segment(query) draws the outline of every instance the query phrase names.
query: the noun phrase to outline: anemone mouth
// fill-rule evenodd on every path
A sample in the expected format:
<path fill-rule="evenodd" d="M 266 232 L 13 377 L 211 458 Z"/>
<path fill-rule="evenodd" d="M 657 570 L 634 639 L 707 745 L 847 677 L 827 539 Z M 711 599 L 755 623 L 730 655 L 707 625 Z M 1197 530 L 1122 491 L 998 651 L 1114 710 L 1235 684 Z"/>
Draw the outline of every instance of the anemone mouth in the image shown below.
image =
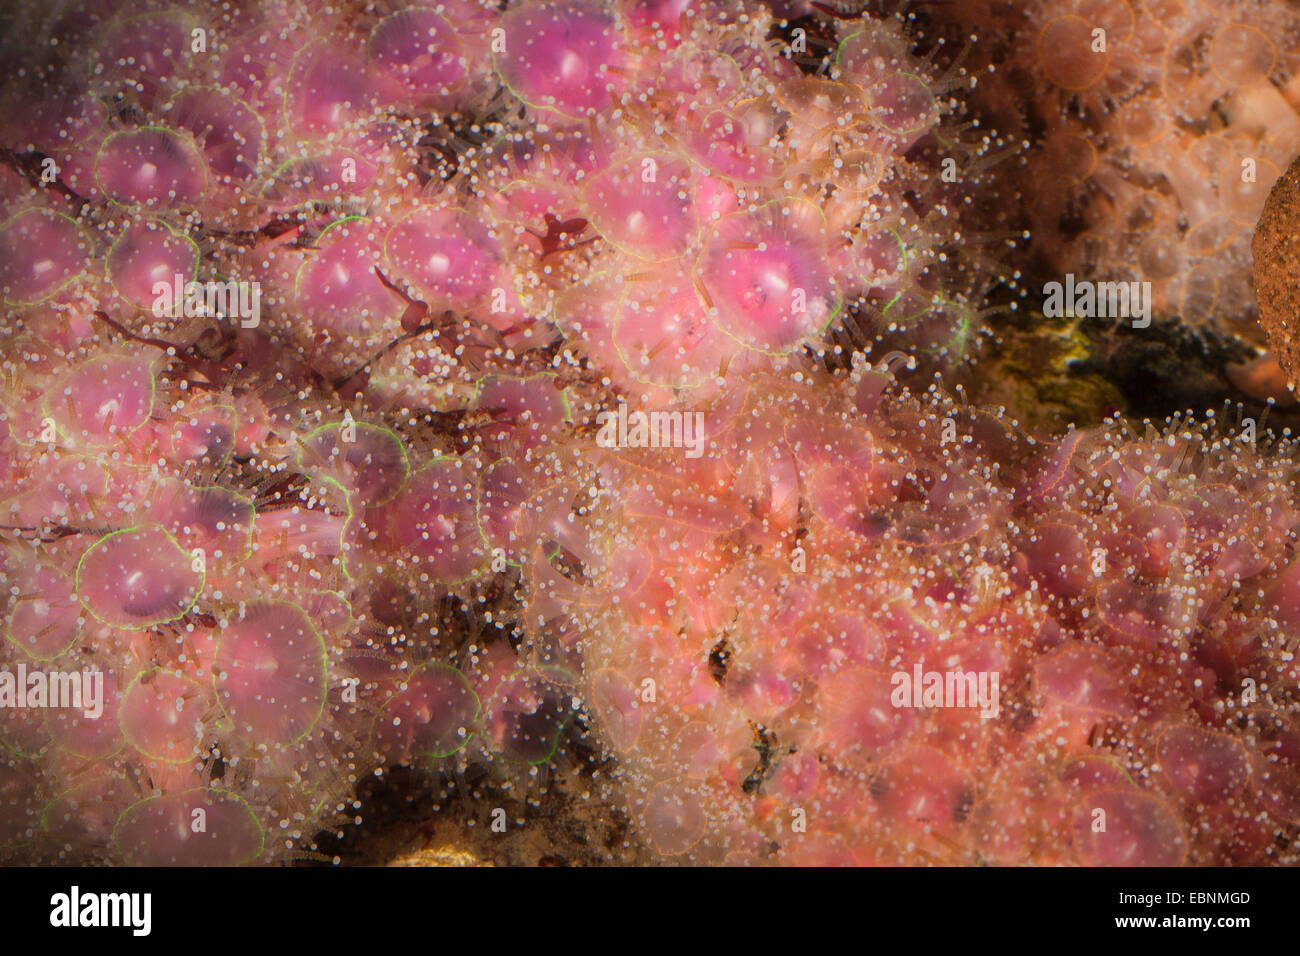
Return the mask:
<path fill-rule="evenodd" d="M 73 369 L 63 378 L 62 387 L 52 388 L 42 400 L 42 410 L 60 434 L 75 444 L 99 450 L 137 431 L 147 422 L 153 410 L 157 391 L 154 359 L 122 353 L 110 353 L 92 359 Z"/>
<path fill-rule="evenodd" d="M 403 687 L 386 702 L 376 718 L 371 732 L 376 749 L 399 761 L 436 762 L 460 752 L 466 747 L 477 730 L 481 706 L 478 695 L 462 673 L 450 665 L 433 662 L 418 666 L 407 678 Z"/>
<path fill-rule="evenodd" d="M 173 537 L 161 525 L 148 525 L 107 534 L 83 553 L 76 572 L 76 592 L 82 604 L 99 620 L 118 626 L 148 627 L 179 619 L 193 606 L 204 586 L 204 573 L 178 545 Z"/>
<path fill-rule="evenodd" d="M 388 232 L 384 241 L 384 255 L 394 277 L 410 281 L 418 290 L 428 305 L 437 310 L 451 308 L 463 311 L 471 309 L 488 297 L 501 263 L 501 251 L 489 231 L 459 209 L 426 207 L 395 224 Z"/>
<path fill-rule="evenodd" d="M 665 262 L 685 255 L 696 235 L 698 215 L 692 195 L 699 188 L 694 171 L 682 157 L 663 151 L 649 151 L 622 159 L 600 172 L 588 181 L 583 191 L 583 198 L 592 210 L 592 224 L 604 239 L 628 254 L 647 261 Z"/>
<path fill-rule="evenodd" d="M 48 299 L 76 280 L 86 264 L 86 249 L 85 238 L 75 220 L 50 210 L 36 208 L 19 212 L 0 224 L 0 297 L 8 305 L 29 305 Z"/>
<path fill-rule="evenodd" d="M 328 666 L 326 648 L 320 633 L 304 611 L 291 603 L 263 599 L 244 606 L 243 617 L 226 622 L 218 637 L 213 678 L 218 700 L 240 736 L 252 743 L 288 746 L 300 742 L 317 727 L 326 710 Z"/>
<path fill-rule="evenodd" d="M 801 201 L 777 202 L 754 212 L 736 212 L 717 223 L 698 264 L 700 293 L 712 321 L 721 331 L 751 349 L 772 354 L 785 354 L 826 329 L 843 307 L 841 296 L 829 267 L 822 215 L 810 204 Z"/>
<path fill-rule="evenodd" d="M 324 425 L 314 431 L 301 443 L 298 453 L 299 467 L 308 472 L 332 477 L 351 493 L 355 493 L 367 508 L 389 503 L 402 489 L 409 478 L 411 468 L 409 455 L 400 437 L 390 430 L 373 424 L 341 422 L 335 425 Z"/>
<path fill-rule="evenodd" d="M 465 580 L 479 572 L 486 556 L 478 530 L 474 485 L 460 460 L 445 456 L 435 459 L 411 474 L 406 484 L 398 494 L 368 517 L 385 549 L 406 550 L 414 561 L 443 580 Z"/>
<path fill-rule="evenodd" d="M 82 628 L 82 607 L 75 594 L 72 585 L 56 566 L 43 564 L 25 570 L 12 578 L 23 591 L 18 597 L 11 596 L 6 603 L 9 610 L 8 620 L 0 629 L 0 634 L 28 658 L 34 660 L 52 660 L 69 650 Z"/>
<path fill-rule="evenodd" d="M 190 135 L 163 127 L 142 127 L 135 130 L 113 133 L 105 139 L 95 160 L 96 183 L 109 199 L 121 205 L 164 209 L 195 204 L 205 196 L 208 188 L 207 165 Z"/>
<path fill-rule="evenodd" d="M 465 81 L 468 75 L 464 61 L 465 53 L 453 27 L 445 18 L 431 10 L 409 9 L 389 15 L 375 24 L 368 40 L 368 54 L 382 67 L 392 71 L 414 98 L 436 97 L 449 98 Z"/>
<path fill-rule="evenodd" d="M 564 1 L 541 9 L 523 7 L 510 10 L 503 21 L 505 49 L 493 49 L 493 61 L 502 82 L 522 101 L 537 111 L 552 111 L 569 118 L 578 118 L 592 113 L 607 101 L 605 88 L 614 78 L 606 69 L 618 62 L 617 23 L 614 15 L 600 5 L 581 0 Z"/>
<path fill-rule="evenodd" d="M 309 320 L 319 334 L 337 338 L 362 356 L 368 356 L 400 334 L 400 317 L 405 307 L 402 302 L 381 279 L 376 269 L 382 260 L 380 240 L 374 220 L 359 216 L 347 216 L 330 224 L 317 240 L 314 255 L 300 264 L 293 290 L 293 300 L 301 315 Z"/>
<path fill-rule="evenodd" d="M 134 225 L 123 233 L 109 251 L 106 263 L 107 273 L 119 295 L 139 309 L 151 309 L 159 297 L 155 289 L 156 284 L 165 284 L 170 292 L 179 274 L 181 289 L 197 275 L 200 258 L 199 246 L 187 235 L 173 231 L 165 222 L 154 220 Z"/>
<path fill-rule="evenodd" d="M 199 739 L 195 729 L 207 715 L 209 704 L 204 698 L 202 685 L 194 679 L 156 669 L 141 672 L 130 682 L 119 705 L 119 722 L 124 738 L 139 751 L 165 763 L 180 763 L 193 757 L 199 749 Z"/>
<path fill-rule="evenodd" d="M 286 81 L 284 93 L 284 123 L 304 137 L 316 136 L 328 137 L 363 121 L 375 107 L 379 93 L 378 85 L 363 56 L 350 50 L 346 56 L 330 48 L 327 40 L 317 39 L 303 46 L 296 56 Z"/>
<path fill-rule="evenodd" d="M 119 857 L 129 864 L 152 866 L 246 865 L 259 859 L 265 847 L 265 830 L 250 805 L 235 793 L 214 788 L 197 788 L 148 797 L 132 805 L 121 814 L 113 829 L 112 840 Z"/>

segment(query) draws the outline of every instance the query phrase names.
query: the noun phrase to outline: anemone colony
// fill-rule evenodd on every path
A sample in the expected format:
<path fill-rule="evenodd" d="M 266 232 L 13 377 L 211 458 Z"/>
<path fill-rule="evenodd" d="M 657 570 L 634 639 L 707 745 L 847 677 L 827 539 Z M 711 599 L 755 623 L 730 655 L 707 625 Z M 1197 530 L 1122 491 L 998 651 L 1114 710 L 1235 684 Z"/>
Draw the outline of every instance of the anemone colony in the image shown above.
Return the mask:
<path fill-rule="evenodd" d="M 1137 426 L 1117 417 L 1050 436 L 966 400 L 992 312 L 1034 308 L 1032 278 L 1068 274 L 1153 283 L 1157 315 L 1258 342 L 1248 246 L 1269 190 L 1300 147 L 1297 11 L 1284 0 L 965 0 L 930 11 L 706 0 L 313 4 L 291 0 L 178 3 L 25 3 L 7 22 L 0 108 L 0 570 L 5 671 L 51 675 L 41 689 L 0 682 L 0 858 L 30 862 L 243 863 L 319 857 L 322 835 L 356 818 L 362 781 L 402 766 L 460 781 L 467 770 L 539 787 L 564 740 L 580 734 L 637 846 L 657 860 L 702 863 L 1293 863 L 1300 812 L 1300 698 L 1292 650 L 1300 623 L 1299 503 L 1293 449 L 1238 411 Z M 102 708 L 53 706 L 57 675 L 102 674 Z M 979 703 L 932 697 L 928 675 L 956 675 Z M 1272 215 L 1271 242 L 1285 261 L 1297 221 L 1290 207 Z"/>

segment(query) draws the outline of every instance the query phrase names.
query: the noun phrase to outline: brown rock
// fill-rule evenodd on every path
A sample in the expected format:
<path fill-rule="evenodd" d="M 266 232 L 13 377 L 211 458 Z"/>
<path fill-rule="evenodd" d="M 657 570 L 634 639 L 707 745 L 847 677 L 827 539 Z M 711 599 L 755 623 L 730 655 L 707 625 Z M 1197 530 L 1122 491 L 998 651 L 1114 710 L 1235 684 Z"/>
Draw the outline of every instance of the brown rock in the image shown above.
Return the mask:
<path fill-rule="evenodd" d="M 1275 184 L 1266 203 L 1253 239 L 1254 277 L 1261 317 L 1270 345 L 1286 375 L 1289 386 L 1294 393 L 1300 380 L 1300 159 L 1297 159 Z"/>

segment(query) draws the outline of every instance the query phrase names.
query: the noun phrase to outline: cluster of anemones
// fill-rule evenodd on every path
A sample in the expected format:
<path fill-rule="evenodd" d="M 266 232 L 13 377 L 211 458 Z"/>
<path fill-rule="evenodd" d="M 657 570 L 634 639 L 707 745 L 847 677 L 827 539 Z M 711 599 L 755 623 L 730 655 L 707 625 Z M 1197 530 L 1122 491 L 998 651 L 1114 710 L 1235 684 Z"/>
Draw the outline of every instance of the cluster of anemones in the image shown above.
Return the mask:
<path fill-rule="evenodd" d="M 1190 425 L 1133 436 L 1117 424 L 1046 446 L 1023 442 L 1008 419 L 900 390 L 884 370 L 862 368 L 850 377 L 757 377 L 714 403 L 676 406 L 657 415 L 702 415 L 708 451 L 694 460 L 674 447 L 595 447 L 590 439 L 555 453 L 572 480 L 551 491 L 579 520 L 561 543 L 567 566 L 556 572 L 556 548 L 536 550 L 529 578 L 541 611 L 529 623 L 554 627 L 549 608 L 564 607 L 583 654 L 585 697 L 619 763 L 622 792 L 649 841 L 666 857 L 696 862 L 1041 864 L 1234 863 L 1293 860 L 1286 836 L 1300 812 L 1293 640 L 1296 595 L 1294 461 L 1254 448 L 1251 423 Z"/>
<path fill-rule="evenodd" d="M 1293 610 L 1291 465 L 1203 428 L 1135 438 L 1114 427 L 1038 451 L 1005 419 L 904 390 L 888 372 L 842 354 L 882 339 L 951 359 L 975 331 L 957 253 L 991 135 L 971 149 L 944 125 L 947 87 L 894 19 L 834 17 L 813 35 L 740 0 L 517 3 L 319 11 L 292 1 L 211 7 L 155 4 L 19 14 L 32 49 L 0 44 L 9 77 L 0 127 L 0 292 L 4 313 L 0 422 L 0 558 L 6 651 L 30 671 L 103 674 L 104 709 L 0 707 L 0 852 L 24 859 L 235 863 L 313 854 L 316 834 L 350 816 L 359 780 L 398 762 L 442 769 L 477 756 L 530 768 L 550 761 L 581 697 L 618 763 L 616 785 L 650 844 L 667 858 L 715 861 L 1161 862 L 1290 859 L 1274 838 L 1297 819 L 1288 640 Z M 977 674 L 964 707 L 928 697 L 927 674 Z M 1251 34 L 1218 32 L 1219 70 L 1261 60 Z M 1070 17 L 1041 27 L 1057 69 L 1076 74 Z"/>
<path fill-rule="evenodd" d="M 1300 149 L 1300 94 L 1297 90 L 1296 19 L 1288 4 L 1269 0 L 1236 0 L 1216 5 L 1145 0 L 1044 0 L 1027 4 L 964 0 L 933 15 L 963 34 L 979 32 L 965 63 L 979 83 L 974 99 L 1008 134 L 1018 130 L 1030 147 L 1022 163 L 1006 165 L 1007 186 L 1018 198 L 1008 216 L 1023 216 L 1035 235 L 1036 268 L 1059 274 L 1072 272 L 1101 281 L 1150 281 L 1156 314 L 1260 342 L 1251 269 L 1250 237 L 1272 185 Z"/>
<path fill-rule="evenodd" d="M 965 245 L 957 216 L 985 142 L 967 146 L 943 129 L 945 83 L 912 57 L 897 23 L 869 19 L 840 23 L 818 73 L 805 36 L 776 40 L 773 16 L 760 6 L 629 3 L 624 10 L 586 0 L 518 5 L 505 12 L 466 2 L 372 14 L 317 13 L 292 3 L 216 11 L 151 5 L 112 15 L 37 19 L 30 32 L 49 43 L 43 61 L 17 68 L 0 136 L 47 189 L 45 200 L 11 202 L 0 230 L 8 301 L 69 300 L 78 289 L 127 326 L 185 340 L 204 325 L 158 314 L 154 284 L 161 279 L 257 281 L 262 322 L 328 378 L 356 369 L 401 332 L 411 304 L 464 317 L 484 345 L 534 346 L 553 324 L 626 387 L 694 385 L 806 345 L 821 348 L 823 332 L 842 319 L 858 340 L 892 334 L 943 355 L 962 356 L 974 331 L 953 261 Z"/>
<path fill-rule="evenodd" d="M 274 344 L 248 332 L 219 363 L 123 334 L 64 350 L 46 344 L 36 321 L 7 340 L 0 458 L 8 490 L 0 501 L 5 621 L 1 634 L 9 673 L 98 675 L 103 697 L 79 710 L 51 697 L 0 700 L 0 773 L 6 797 L 0 847 L 23 859 L 175 863 L 228 863 L 311 855 L 317 833 L 348 817 L 356 786 L 367 774 L 400 763 L 428 767 L 475 754 L 525 767 L 548 761 L 571 714 L 573 675 L 541 653 L 521 658 L 504 639 L 449 634 L 438 603 L 452 592 L 468 597 L 487 575 L 508 571 L 516 545 L 502 535 L 512 487 L 506 468 L 565 420 L 564 394 L 547 384 L 498 373 L 446 390 L 438 406 L 394 409 L 376 379 L 375 393 L 346 405 L 310 383 L 305 370 L 261 365 L 254 356 Z"/>

